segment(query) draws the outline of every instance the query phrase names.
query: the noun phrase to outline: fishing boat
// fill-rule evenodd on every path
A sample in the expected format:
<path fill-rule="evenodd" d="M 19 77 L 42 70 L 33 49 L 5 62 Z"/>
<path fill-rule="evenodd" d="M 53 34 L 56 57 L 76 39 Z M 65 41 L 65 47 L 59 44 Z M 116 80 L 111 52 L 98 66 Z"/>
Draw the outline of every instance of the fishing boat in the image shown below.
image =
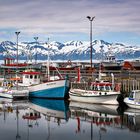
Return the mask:
<path fill-rule="evenodd" d="M 18 84 L 21 86 L 23 86 L 22 85 L 27 87 L 29 91 L 29 97 L 48 98 L 54 98 L 61 99 L 68 98 L 69 82 L 68 78 L 64 78 L 61 76 L 49 76 L 46 78 L 41 72 L 35 71 L 31 69 L 28 70 L 27 70 L 22 73 L 23 77 L 22 78 L 22 82 Z"/>
<path fill-rule="evenodd" d="M 116 60 L 114 55 L 113 54 L 109 54 L 105 57 L 107 58 L 101 62 L 102 70 L 121 70 L 123 66 L 123 65 L 122 61 L 120 61 Z"/>
<path fill-rule="evenodd" d="M 99 73 L 99 79 L 94 82 L 71 83 L 71 87 L 69 92 L 70 100 L 75 101 L 90 103 L 108 104 L 119 104 L 118 99 L 118 95 L 120 95 L 120 83 L 114 83 L 114 76 L 112 73 L 112 82 L 101 80 L 101 73 Z"/>
<path fill-rule="evenodd" d="M 29 96 L 29 89 L 28 91 L 27 87 L 23 86 L 18 86 L 17 84 L 10 80 L 11 81 L 4 79 L 4 81 L 1 81 L 0 92 L 0 97 L 11 98 L 12 99 L 23 98 L 21 99 L 26 98 L 26 100 Z"/>
<path fill-rule="evenodd" d="M 132 90 L 129 95 L 128 97 L 124 98 L 124 102 L 128 105 L 128 107 L 136 109 L 140 109 L 140 90 Z"/>

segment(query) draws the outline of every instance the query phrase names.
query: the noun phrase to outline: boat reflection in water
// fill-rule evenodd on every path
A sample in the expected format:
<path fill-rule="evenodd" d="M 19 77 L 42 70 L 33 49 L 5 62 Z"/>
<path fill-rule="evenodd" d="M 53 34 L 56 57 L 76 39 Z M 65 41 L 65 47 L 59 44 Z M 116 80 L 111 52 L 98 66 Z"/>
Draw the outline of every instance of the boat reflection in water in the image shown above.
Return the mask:
<path fill-rule="evenodd" d="M 43 99 L 33 98 L 30 100 L 29 107 L 29 108 L 36 112 L 38 112 L 42 114 L 48 119 L 50 119 L 52 117 L 58 120 L 58 124 L 61 119 L 62 119 L 67 121 L 69 117 L 69 104 L 64 100 L 59 100 L 47 99 Z"/>
<path fill-rule="evenodd" d="M 101 134 L 103 131 L 103 133 L 108 131 L 108 127 L 114 128 L 115 127 L 120 128 L 121 123 L 121 119 L 120 115 L 119 115 L 117 110 L 118 106 L 116 105 L 110 105 L 92 104 L 83 103 L 77 102 L 75 102 L 71 101 L 69 107 L 71 111 L 71 118 L 76 119 L 77 119 L 77 129 L 76 131 L 77 133 L 81 131 L 82 123 L 83 122 L 89 122 L 91 125 L 91 139 L 93 139 L 93 135 L 92 133 L 95 132 L 95 128 L 97 130 L 100 138 L 101 138 Z M 94 132 L 93 129 L 93 125 L 94 127 Z M 94 136 L 95 138 L 95 135 Z"/>
<path fill-rule="evenodd" d="M 12 99 L 0 98 L 0 135 L 2 140 L 18 140 L 16 139 L 25 140 L 59 140 L 63 139 L 72 140 L 83 140 L 87 139 L 111 140 L 115 138 L 118 139 L 125 139 L 130 140 L 135 139 L 139 139 L 140 135 L 140 110 L 131 109 L 129 108 L 122 113 L 118 112 L 118 106 L 114 105 L 107 105 L 91 104 L 76 102 L 70 102 L 69 104 L 63 100 L 57 100 L 43 99 L 33 98 L 29 101 L 13 101 Z"/>
<path fill-rule="evenodd" d="M 29 107 L 28 112 L 27 111 L 23 117 L 23 119 L 27 119 L 28 129 L 28 139 L 31 138 L 30 133 L 31 129 L 29 129 L 30 128 L 34 128 L 34 130 L 36 137 L 38 137 L 37 134 L 40 135 L 41 129 L 41 127 L 39 131 L 39 127 L 44 126 L 46 123 L 47 129 L 47 139 L 51 139 L 52 135 L 53 135 L 53 131 L 51 131 L 55 126 L 56 131 L 58 127 L 56 126 L 63 126 L 63 124 L 67 123 L 70 115 L 69 108 L 69 104 L 63 100 L 46 99 L 32 98 L 31 99 L 29 103 Z M 35 132 L 36 128 L 38 128 L 38 132 Z M 34 135 L 33 137 L 35 137 Z M 33 132 L 33 129 L 32 130 Z"/>
<path fill-rule="evenodd" d="M 0 111 L 4 113 L 7 112 L 13 112 L 14 111 L 19 112 L 21 110 L 29 108 L 28 107 L 28 100 L 15 100 L 8 98 L 2 98 L 1 96 L 0 101 Z"/>
<path fill-rule="evenodd" d="M 4 124 L 1 120 L 0 124 L 1 122 L 1 127 L 4 128 L 6 127 L 6 131 L 7 130 L 9 134 L 7 135 L 7 132 L 4 131 L 4 129 L 1 129 L 1 131 L 0 135 L 3 137 L 10 137 L 7 139 L 9 139 L 13 140 L 13 137 L 11 137 L 11 130 L 13 130 L 12 133 L 12 135 L 16 135 L 15 136 L 14 140 L 16 137 L 16 139 L 20 139 L 21 137 L 20 133 L 19 132 L 19 127 L 20 115 L 23 114 L 24 110 L 28 109 L 28 100 L 15 100 L 7 98 L 0 98 L 0 116 L 3 116 Z M 15 118 L 13 117 L 11 116 L 15 116 Z M 12 123 L 12 125 L 8 125 L 10 124 Z M 16 131 L 14 134 L 14 130 Z M 4 135 L 5 133 L 6 135 Z"/>
<path fill-rule="evenodd" d="M 107 114 L 116 115 L 118 115 L 118 110 L 117 112 L 118 106 L 119 105 L 107 105 L 95 104 L 85 103 L 72 101 L 70 103 L 70 107 L 71 109 L 75 109 L 86 110 L 96 112 Z"/>
<path fill-rule="evenodd" d="M 123 120 L 124 118 L 124 123 L 129 129 L 130 130 L 134 132 L 140 132 L 140 109 L 136 109 L 128 108 L 129 109 L 125 110 Z"/>

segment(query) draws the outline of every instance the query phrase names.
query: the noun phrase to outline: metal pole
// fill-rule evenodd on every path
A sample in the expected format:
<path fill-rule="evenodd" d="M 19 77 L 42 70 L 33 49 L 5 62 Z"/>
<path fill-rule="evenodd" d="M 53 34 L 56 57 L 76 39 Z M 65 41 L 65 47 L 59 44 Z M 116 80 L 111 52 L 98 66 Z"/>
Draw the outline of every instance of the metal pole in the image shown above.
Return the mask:
<path fill-rule="evenodd" d="M 34 37 L 34 38 L 36 42 L 36 54 L 35 59 L 35 63 L 37 63 L 37 43 L 38 37 Z"/>
<path fill-rule="evenodd" d="M 20 33 L 21 32 L 15 32 L 15 33 L 17 37 L 17 67 L 18 65 L 18 37 Z"/>
<path fill-rule="evenodd" d="M 92 20 L 90 20 L 90 43 L 91 51 L 90 55 L 91 61 L 91 69 L 92 67 Z"/>
<path fill-rule="evenodd" d="M 90 55 L 90 59 L 91 67 L 92 69 L 92 22 L 95 17 L 93 17 L 87 16 L 88 20 L 89 18 L 90 24 L 90 49 L 91 47 Z"/>
<path fill-rule="evenodd" d="M 17 79 L 16 80 L 17 84 L 16 82 L 17 86 L 16 84 L 16 89 L 18 89 L 18 79 L 17 75 L 18 67 L 18 37 L 20 33 L 21 32 L 15 32 L 15 33 L 17 37 L 17 60 L 16 73 L 16 77 Z"/>

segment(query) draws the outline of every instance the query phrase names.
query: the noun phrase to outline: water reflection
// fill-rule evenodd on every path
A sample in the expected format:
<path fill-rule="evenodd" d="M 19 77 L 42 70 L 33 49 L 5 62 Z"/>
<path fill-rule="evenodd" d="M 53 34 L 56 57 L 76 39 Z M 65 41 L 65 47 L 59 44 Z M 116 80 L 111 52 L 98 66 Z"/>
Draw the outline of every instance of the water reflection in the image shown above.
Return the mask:
<path fill-rule="evenodd" d="M 38 112 L 44 115 L 46 120 L 51 121 L 51 119 L 54 119 L 58 124 L 59 126 L 61 122 L 61 120 L 63 120 L 68 121 L 69 117 L 69 106 L 68 102 L 67 102 L 63 100 L 59 100 L 43 99 L 32 98 L 30 101 L 29 106 L 30 109 L 32 109 L 32 111 Z"/>
<path fill-rule="evenodd" d="M 24 110 L 28 108 L 28 100 L 15 100 L 4 98 L 0 98 L 0 108 L 1 114 L 0 114 L 1 116 L 0 117 L 4 116 L 3 117 L 4 123 L 2 123 L 2 120 L 1 123 L 2 128 L 5 128 L 6 125 L 6 130 L 8 130 L 9 130 L 8 126 L 11 124 L 13 124 L 14 125 L 15 135 L 16 140 L 20 139 L 21 137 L 19 133 L 19 114 L 21 110 Z M 6 131 L 2 134 L 5 134 L 8 136 Z M 8 132 L 8 134 L 10 134 L 9 131 Z M 13 119 L 14 116 L 14 121 Z M 11 121 L 12 118 L 12 123 Z M 10 122 L 9 120 L 10 118 Z M 11 125 L 10 127 L 11 129 Z M 10 132 L 11 130 L 10 128 Z M 2 136 L 4 135 L 0 135 Z M 1 120 L 1 117 L 0 119 Z"/>
<path fill-rule="evenodd" d="M 85 121 L 91 124 L 90 126 L 91 130 L 91 135 L 90 133 L 91 138 L 89 139 L 93 139 L 93 127 L 97 126 L 96 127 L 96 131 L 98 128 L 99 138 L 100 139 L 101 139 L 101 135 L 102 133 L 106 133 L 108 128 L 106 127 L 120 127 L 121 124 L 121 120 L 120 115 L 119 115 L 117 110 L 118 106 L 114 105 L 113 106 L 109 105 L 90 104 L 84 103 L 74 102 L 70 102 L 71 118 L 76 119 L 77 119 L 77 128 L 76 133 L 81 132 L 81 122 Z"/>
<path fill-rule="evenodd" d="M 131 108 L 126 109 L 113 105 L 107 105 L 89 104 L 77 102 L 69 102 L 62 100 L 52 100 L 32 98 L 30 101 L 13 101 L 12 99 L 0 98 L 0 133 L 1 139 L 5 140 L 9 140 L 9 139 L 13 140 L 17 139 L 24 140 L 39 140 L 37 139 L 46 140 L 59 140 L 63 139 L 72 140 L 70 139 L 77 140 L 84 140 L 101 139 L 106 140 L 119 139 L 123 138 L 129 140 L 134 139 L 138 139 L 140 135 L 140 110 L 129 109 Z"/>
<path fill-rule="evenodd" d="M 127 127 L 128 127 L 130 131 L 136 132 L 140 132 L 140 110 L 139 109 L 135 109 L 127 108 L 129 109 L 125 110 L 124 114 L 124 118 L 126 121 Z"/>
<path fill-rule="evenodd" d="M 68 121 L 70 114 L 69 110 L 69 106 L 68 102 L 67 102 L 63 100 L 58 100 L 42 99 L 32 98 L 29 103 L 29 107 L 28 111 L 23 117 L 23 118 L 28 120 L 27 121 L 29 127 L 33 127 L 33 122 L 34 120 L 34 125 L 39 125 L 38 120 L 42 118 L 40 117 L 44 117 L 44 121 L 45 119 L 47 122 L 47 135 L 48 133 L 47 139 L 50 139 L 51 131 L 50 123 L 52 122 L 57 124 L 59 127 L 63 122 L 63 124 Z M 28 132 L 28 138 L 29 136 L 29 130 Z"/>

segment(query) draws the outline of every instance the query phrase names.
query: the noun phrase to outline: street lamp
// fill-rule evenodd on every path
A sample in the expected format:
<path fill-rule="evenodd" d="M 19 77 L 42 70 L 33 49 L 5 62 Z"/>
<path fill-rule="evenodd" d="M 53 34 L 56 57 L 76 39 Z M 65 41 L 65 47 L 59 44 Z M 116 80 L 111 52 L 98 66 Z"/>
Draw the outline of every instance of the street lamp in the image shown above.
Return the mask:
<path fill-rule="evenodd" d="M 20 33 L 19 31 L 17 32 L 15 32 L 15 33 L 17 37 L 17 67 L 18 65 L 18 37 Z"/>
<path fill-rule="evenodd" d="M 37 63 L 37 43 L 38 37 L 34 37 L 34 38 L 36 42 L 36 54 L 35 59 L 35 63 Z"/>
<path fill-rule="evenodd" d="M 20 33 L 19 31 L 17 32 L 15 32 L 15 33 L 17 37 L 17 61 L 16 74 L 16 78 L 17 76 L 18 64 L 18 37 Z M 18 79 L 16 79 L 17 85 L 16 84 L 16 89 L 18 89 Z"/>
<path fill-rule="evenodd" d="M 92 67 L 92 22 L 95 17 L 96 16 L 93 17 L 87 16 L 88 20 L 89 18 L 90 24 L 90 44 L 91 50 L 90 55 L 91 65 L 91 69 Z"/>

